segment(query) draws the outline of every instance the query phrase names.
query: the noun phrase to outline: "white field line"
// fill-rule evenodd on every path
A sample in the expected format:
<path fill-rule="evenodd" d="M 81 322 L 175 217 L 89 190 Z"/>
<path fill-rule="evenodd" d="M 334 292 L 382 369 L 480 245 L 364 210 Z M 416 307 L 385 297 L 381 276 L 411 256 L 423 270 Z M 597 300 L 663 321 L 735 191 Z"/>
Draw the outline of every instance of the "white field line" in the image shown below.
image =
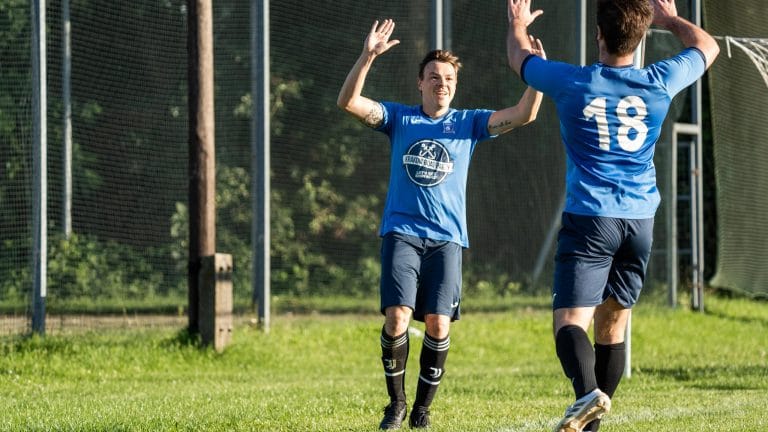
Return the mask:
<path fill-rule="evenodd" d="M 709 416 L 721 412 L 729 412 L 728 418 L 732 419 L 732 413 L 759 410 L 765 411 L 768 406 L 768 400 L 758 398 L 752 399 L 752 403 L 745 404 L 743 399 L 733 399 L 721 398 L 716 406 L 702 405 L 694 407 L 685 407 L 671 406 L 661 409 L 645 407 L 634 409 L 627 407 L 622 414 L 610 414 L 604 418 L 607 426 L 609 423 L 612 427 L 620 425 L 629 425 L 639 422 L 651 422 L 660 424 L 665 423 L 670 419 Z M 551 430 L 560 418 L 552 418 L 547 420 L 542 419 L 526 421 L 521 424 L 500 429 L 495 432 L 538 432 Z"/>

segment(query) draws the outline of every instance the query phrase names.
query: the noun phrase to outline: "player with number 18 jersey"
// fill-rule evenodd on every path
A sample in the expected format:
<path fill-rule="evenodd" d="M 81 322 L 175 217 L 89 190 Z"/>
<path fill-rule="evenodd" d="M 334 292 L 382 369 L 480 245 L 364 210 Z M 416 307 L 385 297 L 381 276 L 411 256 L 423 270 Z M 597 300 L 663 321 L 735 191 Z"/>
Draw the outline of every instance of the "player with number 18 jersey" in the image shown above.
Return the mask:
<path fill-rule="evenodd" d="M 655 213 L 660 203 L 653 158 L 656 144 L 673 97 L 700 78 L 719 53 L 717 42 L 704 30 L 677 14 L 675 0 L 596 0 L 596 35 L 598 62 L 585 67 L 532 58 L 527 27 L 544 11 L 531 9 L 531 0 L 507 0 L 509 21 L 507 54 L 510 65 L 526 83 L 552 98 L 556 105 L 567 162 L 565 206 L 558 235 L 552 291 L 553 331 L 556 353 L 565 376 L 571 382 L 575 398 L 554 428 L 553 432 L 599 432 L 603 416 L 609 413 L 628 359 L 629 345 L 626 339 L 632 311 L 642 291 L 652 250 Z M 652 25 L 658 26 L 676 36 L 685 48 L 676 55 L 640 68 L 634 65 L 635 53 Z"/>
<path fill-rule="evenodd" d="M 522 63 L 521 74 L 524 82 L 554 99 L 560 120 L 560 132 L 567 156 L 566 191 L 565 212 L 581 215 L 631 219 L 652 218 L 660 202 L 653 159 L 655 145 L 673 97 L 703 75 L 707 65 L 704 54 L 696 48 L 688 48 L 675 56 L 640 69 L 633 66 L 611 67 L 598 63 L 587 66 L 578 66 L 547 60 L 531 55 Z"/>

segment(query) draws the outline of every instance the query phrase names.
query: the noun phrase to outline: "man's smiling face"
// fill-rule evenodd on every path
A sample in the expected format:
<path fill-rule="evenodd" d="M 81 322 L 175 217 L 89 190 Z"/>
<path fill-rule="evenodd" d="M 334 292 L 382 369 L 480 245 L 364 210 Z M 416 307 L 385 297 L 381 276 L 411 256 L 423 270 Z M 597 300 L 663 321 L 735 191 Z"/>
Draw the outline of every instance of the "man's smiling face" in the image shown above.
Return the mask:
<path fill-rule="evenodd" d="M 422 102 L 426 111 L 440 111 L 450 106 L 455 93 L 457 82 L 457 74 L 453 65 L 449 63 L 434 60 L 428 63 L 424 68 L 423 79 L 418 80 L 418 88 L 422 95 Z"/>

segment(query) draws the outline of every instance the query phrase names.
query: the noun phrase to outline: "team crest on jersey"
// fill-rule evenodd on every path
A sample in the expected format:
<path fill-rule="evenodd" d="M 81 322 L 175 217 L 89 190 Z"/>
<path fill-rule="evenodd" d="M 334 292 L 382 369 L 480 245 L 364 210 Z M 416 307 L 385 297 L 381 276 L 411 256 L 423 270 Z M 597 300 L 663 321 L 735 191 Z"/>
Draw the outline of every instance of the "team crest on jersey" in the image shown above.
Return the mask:
<path fill-rule="evenodd" d="M 454 164 L 450 159 L 450 155 L 444 146 L 437 141 L 429 140 L 422 140 L 413 144 L 403 156 L 403 165 L 410 179 L 419 186 L 430 187 L 440 184 L 454 169 Z"/>

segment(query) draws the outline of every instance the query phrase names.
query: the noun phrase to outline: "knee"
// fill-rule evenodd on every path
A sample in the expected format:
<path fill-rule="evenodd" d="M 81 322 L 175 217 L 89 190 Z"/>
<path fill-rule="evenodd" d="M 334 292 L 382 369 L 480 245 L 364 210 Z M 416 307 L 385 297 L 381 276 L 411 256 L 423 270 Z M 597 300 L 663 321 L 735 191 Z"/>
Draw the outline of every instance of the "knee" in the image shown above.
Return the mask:
<path fill-rule="evenodd" d="M 385 330 L 388 335 L 393 336 L 397 336 L 402 334 L 407 331 L 410 321 L 411 315 L 411 311 L 408 307 L 396 306 L 386 308 L 385 313 Z"/>
<path fill-rule="evenodd" d="M 597 325 L 595 327 L 595 342 L 602 345 L 610 345 L 624 342 L 625 338 L 626 326 L 614 325 L 609 326 L 605 325 L 601 326 Z"/>
<path fill-rule="evenodd" d="M 594 326 L 595 338 L 597 343 L 607 345 L 619 343 L 625 341 L 625 335 L 629 319 L 631 315 L 631 310 L 622 307 L 614 302 L 608 302 L 599 308 L 595 317 Z"/>
<path fill-rule="evenodd" d="M 444 339 L 449 336 L 450 326 L 450 318 L 442 315 L 431 314 L 425 316 L 426 333 L 435 339 Z"/>

